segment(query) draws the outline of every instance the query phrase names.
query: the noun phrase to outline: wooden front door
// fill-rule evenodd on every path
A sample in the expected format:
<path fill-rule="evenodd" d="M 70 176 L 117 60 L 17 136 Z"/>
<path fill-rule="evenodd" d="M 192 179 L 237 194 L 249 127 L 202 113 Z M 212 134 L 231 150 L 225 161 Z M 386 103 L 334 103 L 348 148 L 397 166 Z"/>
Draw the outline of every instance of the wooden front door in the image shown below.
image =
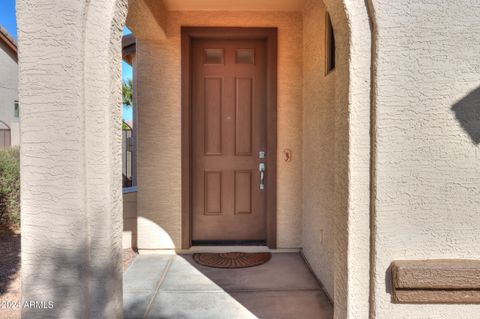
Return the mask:
<path fill-rule="evenodd" d="M 266 157 L 276 155 L 267 153 L 267 44 L 265 39 L 193 39 L 191 47 L 192 67 L 191 71 L 192 87 L 191 93 L 192 105 L 192 163 L 192 243 L 221 242 L 225 243 L 242 242 L 267 242 L 267 185 L 268 171 Z"/>

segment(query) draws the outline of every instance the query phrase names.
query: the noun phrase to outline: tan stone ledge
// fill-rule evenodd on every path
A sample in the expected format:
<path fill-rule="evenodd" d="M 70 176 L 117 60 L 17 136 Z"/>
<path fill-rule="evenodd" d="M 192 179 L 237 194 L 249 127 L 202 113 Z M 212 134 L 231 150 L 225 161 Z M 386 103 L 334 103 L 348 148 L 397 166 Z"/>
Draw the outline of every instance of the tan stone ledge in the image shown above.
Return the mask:
<path fill-rule="evenodd" d="M 465 304 L 480 303 L 480 260 L 443 259 L 441 260 L 417 260 L 395 261 L 391 264 L 392 284 L 393 290 L 392 301 L 396 303 L 426 303 Z"/>

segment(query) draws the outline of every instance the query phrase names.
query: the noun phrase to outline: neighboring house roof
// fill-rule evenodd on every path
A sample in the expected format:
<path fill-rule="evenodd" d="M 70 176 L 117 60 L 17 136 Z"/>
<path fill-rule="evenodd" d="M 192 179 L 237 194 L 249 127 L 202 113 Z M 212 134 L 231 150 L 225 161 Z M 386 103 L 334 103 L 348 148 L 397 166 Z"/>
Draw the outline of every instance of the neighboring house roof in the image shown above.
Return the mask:
<path fill-rule="evenodd" d="M 122 57 L 124 61 L 131 65 L 132 65 L 132 63 L 133 57 L 136 51 L 136 39 L 133 34 L 129 34 L 122 37 Z"/>
<path fill-rule="evenodd" d="M 125 121 L 124 119 L 123 123 L 127 125 L 130 130 L 132 130 L 133 126 L 133 121 L 131 120 Z"/>
<path fill-rule="evenodd" d="M 17 45 L 17 41 L 10 35 L 6 29 L 1 26 L 0 27 L 0 41 L 4 42 L 14 53 L 16 55 L 18 54 Z"/>
<path fill-rule="evenodd" d="M 9 130 L 11 129 L 9 125 L 5 122 L 1 120 L 0 121 L 0 130 L 5 129 Z"/>

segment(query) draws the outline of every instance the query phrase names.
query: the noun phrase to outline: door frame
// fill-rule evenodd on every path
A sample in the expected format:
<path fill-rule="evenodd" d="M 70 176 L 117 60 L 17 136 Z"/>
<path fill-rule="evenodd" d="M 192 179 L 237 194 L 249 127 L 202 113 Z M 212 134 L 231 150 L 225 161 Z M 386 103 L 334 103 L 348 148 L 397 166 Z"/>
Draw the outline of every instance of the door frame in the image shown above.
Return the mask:
<path fill-rule="evenodd" d="M 192 244 L 192 149 L 192 124 L 191 120 L 192 98 L 192 79 L 191 75 L 192 67 L 192 57 L 191 50 L 193 39 L 235 39 L 256 40 L 261 39 L 266 41 L 267 49 L 267 151 L 266 162 L 267 166 L 266 183 L 267 196 L 266 200 L 267 236 L 267 246 L 272 249 L 277 248 L 277 234 L 276 201 L 277 191 L 276 186 L 277 162 L 277 32 L 277 28 L 216 27 L 181 27 L 181 34 L 181 145 L 181 158 L 182 217 L 181 221 L 182 229 L 182 249 L 189 249 Z"/>

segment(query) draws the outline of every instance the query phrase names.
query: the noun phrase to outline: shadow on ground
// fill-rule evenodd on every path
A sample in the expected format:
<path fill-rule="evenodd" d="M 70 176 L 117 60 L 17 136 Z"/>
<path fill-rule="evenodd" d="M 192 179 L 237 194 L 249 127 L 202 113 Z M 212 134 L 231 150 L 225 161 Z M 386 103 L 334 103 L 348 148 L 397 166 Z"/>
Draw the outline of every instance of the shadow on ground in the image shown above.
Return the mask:
<path fill-rule="evenodd" d="M 17 277 L 20 270 L 20 234 L 17 232 L 7 228 L 0 228 L 0 253 L 1 257 L 0 268 L 0 296 L 1 296 L 7 293 L 11 284 Z"/>
<path fill-rule="evenodd" d="M 299 254 L 274 254 L 270 261 L 260 266 L 241 269 L 223 269 L 204 267 L 195 263 L 190 255 L 139 255 L 124 275 L 124 318 L 205 319 L 255 319 L 288 319 L 292 318 L 313 319 L 333 319 L 333 307 L 318 282 L 308 268 Z"/>

